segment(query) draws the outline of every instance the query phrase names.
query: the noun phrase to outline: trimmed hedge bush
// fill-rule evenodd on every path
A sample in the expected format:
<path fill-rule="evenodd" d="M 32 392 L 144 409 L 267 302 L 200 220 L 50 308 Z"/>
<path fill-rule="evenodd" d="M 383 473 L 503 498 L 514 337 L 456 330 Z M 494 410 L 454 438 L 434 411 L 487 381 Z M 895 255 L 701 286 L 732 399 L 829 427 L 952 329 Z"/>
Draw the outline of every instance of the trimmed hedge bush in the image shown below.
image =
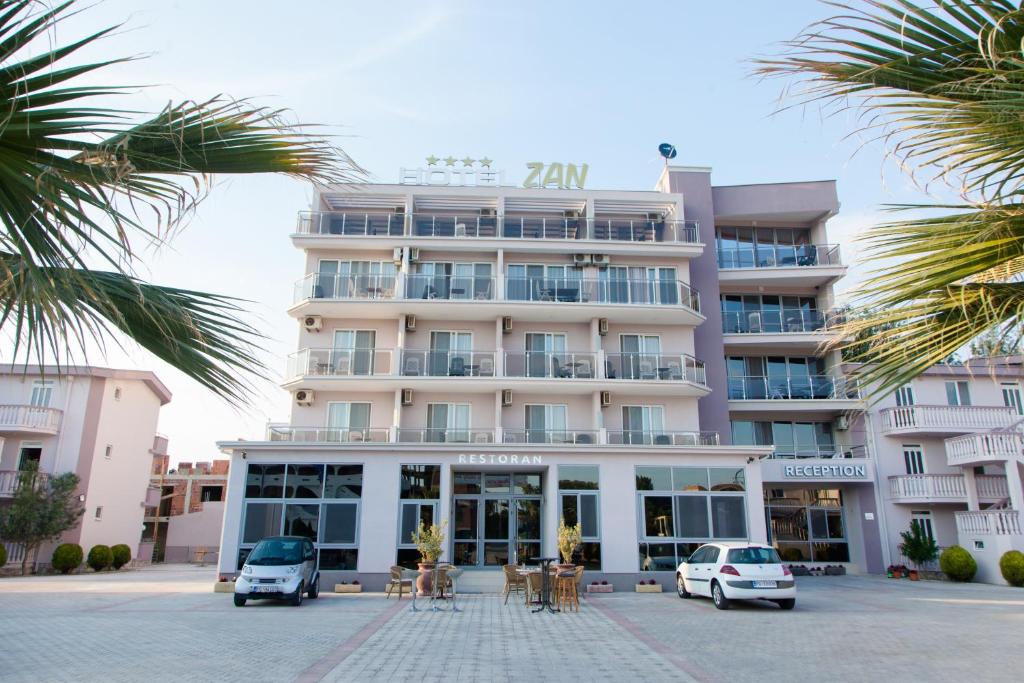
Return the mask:
<path fill-rule="evenodd" d="M 1004 553 L 999 562 L 1000 570 L 1003 577 L 1010 585 L 1018 587 L 1024 587 L 1024 553 L 1016 550 L 1012 550 Z"/>
<path fill-rule="evenodd" d="M 92 547 L 88 554 L 87 563 L 89 567 L 98 572 L 110 566 L 113 560 L 111 548 L 101 544 Z"/>
<path fill-rule="evenodd" d="M 56 570 L 63 574 L 67 574 L 76 569 L 82 564 L 84 553 L 80 545 L 76 544 L 66 543 L 58 546 L 54 551 L 51 560 L 51 566 Z"/>
<path fill-rule="evenodd" d="M 961 546 L 955 545 L 944 550 L 939 557 L 939 563 L 941 571 L 954 581 L 965 582 L 971 581 L 977 572 L 977 563 L 969 552 Z"/>
<path fill-rule="evenodd" d="M 6 564 L 7 560 L 7 554 L 6 547 L 2 544 L 0 544 L 0 567 L 2 567 Z"/>
<path fill-rule="evenodd" d="M 131 551 L 129 546 L 125 544 L 118 544 L 111 547 L 112 557 L 112 564 L 115 569 L 119 569 L 131 561 Z"/>

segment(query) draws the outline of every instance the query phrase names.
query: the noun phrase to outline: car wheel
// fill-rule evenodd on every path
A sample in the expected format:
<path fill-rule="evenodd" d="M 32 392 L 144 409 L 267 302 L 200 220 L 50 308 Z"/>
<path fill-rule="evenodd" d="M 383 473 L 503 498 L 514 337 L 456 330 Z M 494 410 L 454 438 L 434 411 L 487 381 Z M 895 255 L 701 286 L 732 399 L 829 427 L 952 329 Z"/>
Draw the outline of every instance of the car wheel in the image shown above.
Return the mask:
<path fill-rule="evenodd" d="M 243 607 L 246 605 L 247 599 L 239 594 L 234 594 L 233 598 L 234 600 L 234 605 L 237 607 Z"/>
<path fill-rule="evenodd" d="M 718 582 L 716 580 L 712 585 L 712 597 L 715 607 L 721 610 L 725 610 L 729 609 L 731 602 L 724 594 L 723 590 Z"/>
<path fill-rule="evenodd" d="M 302 604 L 303 598 L 304 587 L 301 582 L 291 598 L 291 602 L 292 606 L 298 607 Z"/>
<path fill-rule="evenodd" d="M 681 574 L 677 574 L 676 583 L 677 589 L 677 593 L 681 599 L 689 599 L 693 595 L 686 589 L 684 580 Z"/>
<path fill-rule="evenodd" d="M 307 596 L 310 599 L 315 599 L 318 597 L 319 589 L 319 575 L 313 581 L 308 591 Z"/>
<path fill-rule="evenodd" d="M 776 603 L 781 609 L 786 610 L 792 610 L 795 606 L 795 598 L 785 599 L 777 600 Z"/>

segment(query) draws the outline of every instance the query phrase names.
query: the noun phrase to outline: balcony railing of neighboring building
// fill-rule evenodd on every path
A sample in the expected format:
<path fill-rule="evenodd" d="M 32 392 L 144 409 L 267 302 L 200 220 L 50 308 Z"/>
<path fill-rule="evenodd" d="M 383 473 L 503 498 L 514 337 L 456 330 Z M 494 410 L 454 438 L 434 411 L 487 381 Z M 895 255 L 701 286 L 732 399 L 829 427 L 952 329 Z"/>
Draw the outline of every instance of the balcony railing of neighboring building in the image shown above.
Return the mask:
<path fill-rule="evenodd" d="M 699 313 L 700 305 L 699 293 L 684 282 L 673 280 L 638 279 L 549 278 L 509 277 L 506 282 L 506 300 L 513 301 L 660 305 L 683 305 Z"/>
<path fill-rule="evenodd" d="M 484 444 L 495 443 L 495 430 L 491 429 L 459 428 L 398 428 L 397 433 L 397 439 L 399 443 L 441 443 L 464 444 Z"/>
<path fill-rule="evenodd" d="M 509 377 L 591 379 L 598 377 L 598 354 L 590 352 L 571 352 L 522 351 L 524 352 L 504 352 L 505 375 Z"/>
<path fill-rule="evenodd" d="M 13 470 L 0 470 L 0 498 L 12 497 L 22 486 L 31 484 L 37 486 L 45 485 L 49 478 L 48 473 L 34 472 L 36 473 Z"/>
<path fill-rule="evenodd" d="M 807 310 L 799 308 L 784 308 L 780 310 L 738 311 L 722 311 L 723 332 L 727 334 L 775 334 L 813 332 L 834 328 L 844 321 L 845 317 L 843 311 L 829 311 Z"/>
<path fill-rule="evenodd" d="M 300 212 L 298 219 L 296 234 L 339 237 L 354 236 L 464 238 L 571 241 L 576 240 L 594 240 L 641 243 L 647 242 L 692 244 L 700 242 L 699 223 L 695 221 L 676 221 L 664 219 L 592 218 L 569 216 L 504 216 L 475 214 L 453 215 L 417 213 L 409 215 L 395 212 L 364 213 L 360 212 Z"/>
<path fill-rule="evenodd" d="M 550 444 L 554 445 L 569 444 L 599 444 L 599 431 L 591 430 L 543 429 L 531 429 L 503 429 L 503 442 L 507 444 Z"/>
<path fill-rule="evenodd" d="M 967 435 L 946 439 L 945 444 L 947 456 L 947 463 L 952 466 L 967 465 L 983 461 L 995 461 L 1019 459 L 1024 459 L 1024 435 L 1012 432 L 991 432 Z"/>
<path fill-rule="evenodd" d="M 371 428 L 363 429 L 303 427 L 295 427 L 288 425 L 273 425 L 268 425 L 268 441 L 340 443 L 386 443 L 390 441 L 390 428 Z"/>
<path fill-rule="evenodd" d="M 295 302 L 310 299 L 371 300 L 389 300 L 395 298 L 397 279 L 396 274 L 373 274 L 343 275 L 328 273 L 312 273 L 295 284 Z"/>
<path fill-rule="evenodd" d="M 938 498 L 967 500 L 967 485 L 963 474 L 919 474 L 889 476 L 890 496 L 894 499 L 931 499 Z M 978 498 L 989 499 L 1003 499 L 1009 495 L 1006 477 L 999 475 L 976 475 L 975 480 Z"/>
<path fill-rule="evenodd" d="M 968 536 L 974 535 L 1019 536 L 1023 534 L 1018 510 L 984 510 L 982 511 L 959 511 L 955 513 L 957 529 L 959 534 Z"/>
<path fill-rule="evenodd" d="M 705 386 L 707 382 L 704 363 L 687 354 L 611 353 L 607 353 L 605 364 L 606 379 L 616 379 L 655 381 L 663 380 L 674 381 L 686 381 Z"/>
<path fill-rule="evenodd" d="M 20 404 L 0 405 L 0 429 L 11 430 L 25 429 L 32 430 L 56 431 L 59 427 L 62 414 L 61 410 L 53 408 Z"/>
<path fill-rule="evenodd" d="M 3 545 L 6 551 L 7 565 L 13 565 L 20 564 L 24 558 L 25 548 L 23 544 L 10 542 L 3 542 L 1 543 Z"/>
<path fill-rule="evenodd" d="M 401 372 L 403 376 L 424 377 L 446 376 L 453 377 L 495 377 L 496 351 L 460 350 L 412 350 L 406 349 L 401 351 Z"/>
<path fill-rule="evenodd" d="M 352 349 L 306 348 L 288 356 L 287 377 L 310 376 L 359 376 L 388 375 L 392 373 L 392 349 Z"/>
<path fill-rule="evenodd" d="M 405 299 L 476 300 L 493 300 L 496 296 L 495 277 L 462 276 L 423 274 L 411 274 L 406 277 Z"/>
<path fill-rule="evenodd" d="M 794 267 L 829 266 L 841 265 L 838 245 L 829 245 L 761 245 L 745 247 L 717 247 L 719 269 L 775 268 Z"/>
<path fill-rule="evenodd" d="M 661 431 L 627 430 L 608 430 L 607 435 L 607 443 L 613 445 L 673 446 L 717 446 L 720 442 L 718 432 L 686 431 L 673 431 L 669 432 Z"/>
<path fill-rule="evenodd" d="M 968 430 L 995 429 L 1006 427 L 1017 417 L 1012 408 L 980 406 L 914 405 L 886 408 L 880 411 L 881 425 L 882 432 L 904 429 L 918 428 L 942 430 L 964 429 Z"/>
<path fill-rule="evenodd" d="M 762 377 L 752 376 L 728 378 L 728 399 L 733 400 L 843 400 L 859 398 L 859 392 L 855 382 L 842 378 L 837 378 L 825 375 L 811 375 L 804 377 Z"/>

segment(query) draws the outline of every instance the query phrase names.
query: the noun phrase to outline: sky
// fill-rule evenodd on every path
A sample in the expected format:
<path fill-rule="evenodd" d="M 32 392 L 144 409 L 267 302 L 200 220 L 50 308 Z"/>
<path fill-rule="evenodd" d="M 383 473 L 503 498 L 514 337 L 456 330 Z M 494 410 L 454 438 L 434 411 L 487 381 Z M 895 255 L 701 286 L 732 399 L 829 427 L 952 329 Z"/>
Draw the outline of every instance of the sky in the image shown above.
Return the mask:
<path fill-rule="evenodd" d="M 657 144 L 671 141 L 680 153 L 674 164 L 712 167 L 714 185 L 836 179 L 842 212 L 829 223 L 830 242 L 841 244 L 845 261 L 856 260 L 855 235 L 884 218 L 882 204 L 922 202 L 924 192 L 899 173 L 881 145 L 857 136 L 854 114 L 824 115 L 816 106 L 779 109 L 786 81 L 757 79 L 749 59 L 776 54 L 809 23 L 831 16 L 831 8 L 815 0 L 711 2 L 560 2 L 292 2 L 243 0 L 105 0 L 88 6 L 59 29 L 56 40 L 68 42 L 110 24 L 123 24 L 117 32 L 80 54 L 83 61 L 126 56 L 145 57 L 105 69 L 91 82 L 143 86 L 108 103 L 154 113 L 171 101 L 200 100 L 221 94 L 288 111 L 292 121 L 320 125 L 377 182 L 396 182 L 399 168 L 422 166 L 426 156 L 489 157 L 512 183 L 525 179 L 527 161 L 588 163 L 587 188 L 651 189 L 662 167 Z M 160 284 L 215 292 L 247 299 L 250 318 L 268 337 L 261 356 L 272 374 L 246 409 L 235 409 L 130 342 L 86 351 L 91 364 L 154 370 L 173 393 L 173 401 L 162 410 L 159 430 L 169 437 L 172 460 L 195 461 L 217 458 L 216 440 L 262 439 L 267 421 L 288 421 L 290 396 L 276 384 L 297 341 L 298 324 L 285 313 L 303 269 L 302 253 L 288 241 L 298 212 L 308 207 L 313 191 L 301 181 L 275 176 L 221 178 L 184 229 L 168 245 L 144 251 L 139 275 Z M 858 265 L 837 289 L 852 289 L 866 270 Z"/>

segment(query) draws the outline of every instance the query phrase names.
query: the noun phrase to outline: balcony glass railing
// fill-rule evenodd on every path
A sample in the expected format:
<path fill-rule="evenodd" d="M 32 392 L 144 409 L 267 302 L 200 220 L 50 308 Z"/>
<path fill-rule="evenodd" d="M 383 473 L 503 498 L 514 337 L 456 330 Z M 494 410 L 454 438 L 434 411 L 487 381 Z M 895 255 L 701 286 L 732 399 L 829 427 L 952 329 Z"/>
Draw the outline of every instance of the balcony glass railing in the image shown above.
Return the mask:
<path fill-rule="evenodd" d="M 723 333 L 741 333 L 760 334 L 813 332 L 833 327 L 841 323 L 844 318 L 837 312 L 827 312 L 796 308 L 792 309 L 749 311 L 722 311 Z"/>
<path fill-rule="evenodd" d="M 712 446 L 719 445 L 719 436 L 718 432 L 682 431 L 665 432 L 661 431 L 655 432 L 639 430 L 608 430 L 607 435 L 607 443 L 613 445 L 677 446 Z"/>
<path fill-rule="evenodd" d="M 763 268 L 840 265 L 839 250 L 838 245 L 751 245 L 738 247 L 717 246 L 719 268 L 726 269 Z"/>
<path fill-rule="evenodd" d="M 288 356 L 287 377 L 308 376 L 367 376 L 392 374 L 392 349 L 341 349 L 307 348 Z"/>
<path fill-rule="evenodd" d="M 340 275 L 325 273 L 312 273 L 295 284 L 295 301 L 311 299 L 375 300 L 394 299 L 396 290 L 397 276 L 393 274 Z"/>
<path fill-rule="evenodd" d="M 505 352 L 505 376 L 512 377 L 562 378 L 573 379 L 589 379 L 597 377 L 597 354 L 585 352 L 560 352 L 527 351 L 523 352 Z"/>
<path fill-rule="evenodd" d="M 296 234 L 344 237 L 393 236 L 455 238 L 570 240 L 593 240 L 640 243 L 699 243 L 699 222 L 660 219 L 624 218 L 525 215 L 435 214 L 417 213 L 409 215 L 395 212 L 307 212 L 299 213 Z"/>
<path fill-rule="evenodd" d="M 494 429 L 427 428 L 423 429 L 409 428 L 401 428 L 397 430 L 398 439 L 399 443 L 427 443 L 484 444 L 493 443 L 495 433 Z"/>
<path fill-rule="evenodd" d="M 823 375 L 813 375 L 802 377 L 728 377 L 728 399 L 735 400 L 788 399 L 795 400 L 818 399 L 855 399 L 859 397 L 855 383 L 844 379 Z"/>
<path fill-rule="evenodd" d="M 599 440 L 599 432 L 594 430 L 537 429 L 503 429 L 503 443 L 520 444 L 534 443 L 545 444 L 597 444 Z"/>
<path fill-rule="evenodd" d="M 484 276 L 441 276 L 421 274 L 411 274 L 406 279 L 405 299 L 476 300 L 490 300 L 496 297 L 495 278 Z"/>
<path fill-rule="evenodd" d="M 390 441 L 390 430 L 385 428 L 337 428 L 295 427 L 287 425 L 269 425 L 268 430 L 268 440 L 273 441 L 305 442 L 348 443 L 385 443 Z"/>
<path fill-rule="evenodd" d="M 433 350 L 411 350 L 407 349 L 402 351 L 401 371 L 403 376 L 422 377 L 432 376 L 471 377 L 491 377 L 495 376 L 495 351 Z"/>
<path fill-rule="evenodd" d="M 700 311 L 699 294 L 687 284 L 673 280 L 614 280 L 583 278 L 525 278 L 509 277 L 506 282 L 506 298 L 511 301 L 554 302 L 659 305 L 683 305 L 695 311 Z"/>
<path fill-rule="evenodd" d="M 653 381 L 658 380 L 687 381 L 702 385 L 707 385 L 704 363 L 686 354 L 608 353 L 605 362 L 605 374 L 607 379 L 619 379 Z"/>

